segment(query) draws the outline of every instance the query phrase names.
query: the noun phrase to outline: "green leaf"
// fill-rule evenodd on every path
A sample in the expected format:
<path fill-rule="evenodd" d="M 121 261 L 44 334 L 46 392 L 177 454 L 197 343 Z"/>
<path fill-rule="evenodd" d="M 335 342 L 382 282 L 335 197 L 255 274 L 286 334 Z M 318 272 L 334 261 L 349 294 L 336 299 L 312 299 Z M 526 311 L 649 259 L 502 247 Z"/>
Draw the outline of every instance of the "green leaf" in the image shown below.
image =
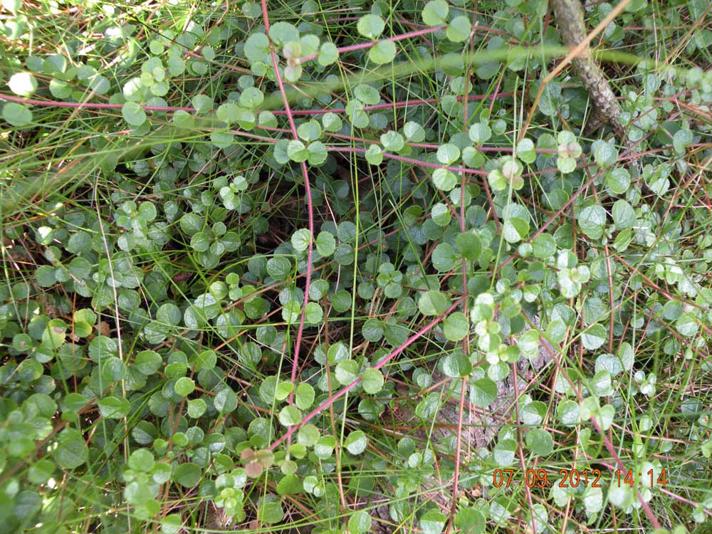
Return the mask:
<path fill-rule="evenodd" d="M 676 153 L 680 155 L 684 154 L 687 146 L 688 146 L 693 142 L 694 138 L 691 130 L 687 128 L 682 128 L 674 133 L 672 143 Z"/>
<path fill-rule="evenodd" d="M 493 458 L 496 464 L 501 467 L 507 467 L 513 464 L 515 460 L 515 455 L 517 444 L 513 439 L 506 439 L 498 441 L 493 452 Z"/>
<path fill-rule="evenodd" d="M 136 471 L 149 472 L 153 469 L 155 462 L 154 456 L 150 450 L 144 448 L 133 451 L 129 457 L 128 464 L 131 469 Z"/>
<path fill-rule="evenodd" d="M 291 41 L 299 41 L 300 34 L 297 28 L 293 25 L 289 23 L 280 21 L 280 22 L 273 23 L 269 31 L 269 36 L 277 45 L 282 46 Z"/>
<path fill-rule="evenodd" d="M 380 16 L 372 14 L 367 14 L 359 19 L 357 25 L 357 31 L 363 36 L 372 40 L 376 40 L 381 35 L 385 28 L 385 23 Z"/>
<path fill-rule="evenodd" d="M 262 92 L 258 88 L 254 87 L 245 88 L 239 98 L 240 105 L 250 109 L 254 109 L 258 107 L 262 104 L 264 100 L 264 96 Z"/>
<path fill-rule="evenodd" d="M 560 401 L 557 407 L 557 415 L 561 423 L 565 426 L 575 426 L 579 421 L 579 407 L 577 402 L 568 399 Z"/>
<path fill-rule="evenodd" d="M 318 252 L 320 256 L 324 257 L 328 257 L 332 255 L 336 249 L 336 241 L 334 236 L 332 233 L 325 231 L 321 231 L 317 237 L 316 243 L 316 247 Z"/>
<path fill-rule="evenodd" d="M 577 217 L 578 224 L 584 234 L 594 240 L 602 238 L 606 222 L 606 211 L 601 205 L 593 205 L 585 208 L 580 211 Z"/>
<path fill-rule="evenodd" d="M 372 519 L 368 512 L 363 510 L 354 512 L 349 518 L 348 523 L 349 534 L 357 534 L 369 532 L 372 524 Z"/>
<path fill-rule="evenodd" d="M 384 329 L 383 322 L 380 320 L 375 318 L 371 318 L 366 320 L 362 326 L 362 334 L 365 340 L 376 343 L 382 339 L 384 333 Z"/>
<path fill-rule="evenodd" d="M 444 374 L 452 378 L 456 378 L 468 376 L 472 373 L 472 365 L 468 357 L 461 351 L 454 351 L 454 352 L 446 356 L 443 362 L 443 370 Z"/>
<path fill-rule="evenodd" d="M 344 442 L 344 445 L 350 454 L 358 455 L 364 452 L 367 446 L 368 442 L 366 434 L 362 430 L 358 430 L 350 433 Z"/>
<path fill-rule="evenodd" d="M 484 408 L 488 407 L 497 397 L 497 384 L 488 377 L 483 377 L 474 382 L 471 386 L 471 394 L 472 402 L 477 406 Z"/>
<path fill-rule="evenodd" d="M 449 297 L 443 292 L 435 290 L 430 290 L 421 294 L 418 303 L 418 308 L 424 316 L 436 316 L 445 312 L 451 304 Z"/>
<path fill-rule="evenodd" d="M 443 168 L 437 168 L 433 173 L 432 177 L 433 183 L 435 187 L 443 191 L 447 192 L 452 190 L 457 184 L 457 176 L 453 173 L 447 169 Z"/>
<path fill-rule="evenodd" d="M 174 389 L 177 394 L 182 397 L 186 397 L 190 395 L 195 389 L 195 385 L 194 381 L 190 378 L 186 377 L 181 377 L 175 382 Z"/>
<path fill-rule="evenodd" d="M 417 143 L 421 142 L 425 140 L 425 131 L 423 127 L 418 123 L 413 121 L 407 121 L 403 127 L 403 131 L 408 141 Z"/>
<path fill-rule="evenodd" d="M 198 398 L 200 399 L 192 399 L 188 401 L 187 406 L 187 412 L 189 417 L 197 419 L 204 415 L 207 410 L 207 404 L 204 399 Z"/>
<path fill-rule="evenodd" d="M 162 534 L 177 534 L 182 530 L 183 521 L 180 514 L 175 513 L 166 515 L 161 521 L 161 530 Z"/>
<path fill-rule="evenodd" d="M 608 502 L 617 507 L 627 511 L 631 506 L 635 500 L 635 496 L 633 488 L 630 487 L 626 484 L 623 483 L 619 484 L 610 484 L 608 496 Z"/>
<path fill-rule="evenodd" d="M 444 227 L 448 226 L 451 220 L 451 213 L 449 207 L 445 204 L 440 202 L 433 205 L 431 212 L 431 217 L 434 223 L 440 226 Z"/>
<path fill-rule="evenodd" d="M 475 144 L 480 145 L 487 142 L 492 136 L 492 132 L 487 122 L 479 122 L 472 125 L 469 129 L 468 133 L 470 138 Z"/>
<path fill-rule="evenodd" d="M 299 229 L 292 234 L 291 241 L 292 247 L 298 252 L 302 252 L 306 251 L 308 247 L 311 240 L 311 235 L 308 229 Z"/>
<path fill-rule="evenodd" d="M 602 166 L 611 166 L 616 163 L 618 156 L 618 152 L 613 143 L 601 140 L 597 140 L 592 143 L 591 148 L 596 164 Z"/>
<path fill-rule="evenodd" d="M 445 336 L 449 341 L 456 342 L 465 338 L 469 332 L 469 323 L 467 318 L 463 312 L 454 312 L 445 319 L 443 325 L 443 329 Z"/>
<path fill-rule="evenodd" d="M 447 517 L 442 512 L 432 509 L 423 514 L 419 521 L 420 528 L 423 534 L 440 534 L 443 530 L 447 521 Z"/>
<path fill-rule="evenodd" d="M 303 486 L 302 481 L 299 476 L 293 474 L 289 474 L 280 480 L 277 486 L 277 493 L 280 495 L 291 495 L 301 493 L 303 490 Z"/>
<path fill-rule="evenodd" d="M 581 341 L 585 348 L 589 350 L 595 350 L 599 348 L 607 341 L 608 333 L 603 325 L 599 324 L 594 324 L 581 334 Z"/>
<path fill-rule="evenodd" d="M 287 427 L 295 425 L 299 423 L 302 418 L 302 414 L 300 410 L 294 406 L 290 405 L 282 408 L 279 413 L 279 421 L 283 426 Z"/>
<path fill-rule="evenodd" d="M 233 390 L 229 387 L 225 387 L 216 394 L 213 401 L 216 410 L 224 415 L 233 411 L 237 408 L 237 398 Z"/>
<path fill-rule="evenodd" d="M 296 323 L 299 319 L 301 311 L 301 308 L 298 301 L 294 300 L 289 301 L 284 303 L 282 307 L 282 316 L 284 320 L 287 324 L 292 324 Z"/>
<path fill-rule="evenodd" d="M 200 352 L 196 357 L 193 363 L 193 367 L 196 372 L 204 370 L 212 370 L 217 363 L 217 353 L 211 349 L 207 349 L 207 350 Z"/>
<path fill-rule="evenodd" d="M 251 63 L 257 63 L 261 62 L 266 63 L 270 61 L 269 46 L 269 40 L 265 34 L 260 32 L 256 32 L 249 36 L 245 42 L 244 47 L 244 51 L 245 55 L 250 62 Z"/>
<path fill-rule="evenodd" d="M 321 307 L 318 303 L 314 302 L 310 302 L 306 304 L 305 317 L 305 322 L 309 324 L 321 324 L 323 320 L 323 311 Z"/>
<path fill-rule="evenodd" d="M 502 229 L 502 234 L 505 240 L 510 243 L 516 243 L 526 238 L 529 233 L 529 223 L 528 219 L 517 217 L 510 217 L 504 221 Z"/>
<path fill-rule="evenodd" d="M 300 428 L 297 434 L 297 438 L 298 442 L 306 446 L 312 446 L 318 442 L 320 436 L 319 431 L 317 427 L 311 424 L 306 424 Z"/>
<path fill-rule="evenodd" d="M 619 168 L 613 169 L 606 174 L 605 183 L 606 188 L 609 193 L 615 195 L 623 195 L 628 189 L 630 187 L 631 179 L 629 172 L 624 168 Z"/>
<path fill-rule="evenodd" d="M 2 112 L 3 119 L 13 126 L 18 127 L 26 126 L 32 122 L 33 118 L 32 112 L 24 105 L 12 102 L 9 102 L 4 104 Z"/>
<path fill-rule="evenodd" d="M 47 323 L 47 324 L 42 335 L 42 344 L 52 350 L 59 348 L 65 343 L 67 326 L 61 319 L 53 319 Z"/>
<path fill-rule="evenodd" d="M 213 109 L 213 98 L 203 94 L 199 94 L 192 97 L 191 102 L 193 106 L 198 114 L 203 114 L 207 113 Z"/>
<path fill-rule="evenodd" d="M 98 401 L 99 411 L 103 417 L 111 419 L 120 419 L 129 415 L 130 408 L 130 404 L 127 399 L 114 396 L 108 396 Z"/>
<path fill-rule="evenodd" d="M 398 152 L 403 149 L 405 145 L 405 141 L 402 135 L 396 131 L 390 130 L 380 136 L 380 140 L 386 151 L 393 152 Z"/>
<path fill-rule="evenodd" d="M 279 500 L 275 500 L 274 496 L 269 495 L 260 500 L 257 512 L 257 516 L 259 521 L 268 525 L 272 525 L 281 522 L 284 516 L 284 511 Z"/>
<path fill-rule="evenodd" d="M 380 146 L 372 143 L 366 151 L 365 155 L 367 162 L 371 165 L 379 165 L 384 161 L 383 152 Z"/>
<path fill-rule="evenodd" d="M 322 133 L 321 125 L 315 120 L 310 120 L 300 125 L 297 130 L 299 137 L 303 140 L 309 142 L 314 141 L 320 138 Z"/>
<path fill-rule="evenodd" d="M 202 470 L 199 465 L 191 462 L 183 463 L 177 466 L 174 471 L 171 479 L 185 488 L 191 488 L 197 485 L 201 477 Z"/>
<path fill-rule="evenodd" d="M 14 94 L 25 97 L 29 97 L 37 90 L 38 84 L 33 74 L 29 72 L 19 72 L 12 75 L 8 81 L 7 84 L 10 89 Z"/>
<path fill-rule="evenodd" d="M 473 508 L 466 508 L 460 507 L 455 517 L 455 526 L 460 530 L 461 534 L 484 534 L 485 530 L 485 520 L 484 515 L 480 511 Z"/>
<path fill-rule="evenodd" d="M 525 138 L 518 142 L 516 149 L 516 155 L 518 159 L 526 163 L 530 164 L 535 162 L 537 155 L 535 145 L 531 139 Z"/>
<path fill-rule="evenodd" d="M 335 371 L 335 375 L 338 382 L 342 385 L 348 385 L 358 378 L 359 364 L 353 360 L 342 360 L 337 365 Z"/>
<path fill-rule="evenodd" d="M 224 122 L 229 125 L 233 123 L 237 122 L 240 112 L 240 108 L 235 103 L 231 102 L 227 102 L 219 106 L 216 111 L 216 117 L 222 122 Z"/>
<path fill-rule="evenodd" d="M 140 126 L 145 123 L 147 118 L 146 114 L 141 106 L 134 102 L 126 102 L 122 107 L 122 115 L 125 121 L 130 125 L 136 127 Z"/>
<path fill-rule="evenodd" d="M 226 131 L 213 131 L 210 135 L 210 139 L 213 145 L 214 145 L 218 148 L 223 149 L 229 148 L 234 142 L 234 136 Z"/>
<path fill-rule="evenodd" d="M 678 332 L 682 335 L 686 337 L 692 337 L 696 335 L 699 329 L 697 321 L 695 317 L 691 312 L 681 314 L 675 322 L 675 327 Z"/>
<path fill-rule="evenodd" d="M 556 162 L 557 167 L 562 174 L 569 174 L 573 172 L 576 168 L 576 159 L 571 157 L 567 157 L 559 156 Z"/>
<path fill-rule="evenodd" d="M 520 411 L 520 416 L 523 424 L 528 425 L 537 425 L 541 423 L 546 413 L 547 406 L 541 401 L 532 401 L 523 406 Z"/>
<path fill-rule="evenodd" d="M 481 248 L 481 241 L 478 235 L 473 231 L 467 231 L 457 235 L 455 242 L 457 248 L 460 254 L 466 259 L 470 261 L 475 261 L 480 258 Z"/>
<path fill-rule="evenodd" d="M 526 444 L 529 450 L 536 455 L 543 456 L 550 454 L 553 450 L 554 446 L 554 442 L 550 433 L 542 429 L 535 428 L 528 431 L 525 437 Z"/>
<path fill-rule="evenodd" d="M 369 51 L 368 58 L 374 63 L 380 65 L 392 62 L 396 56 L 397 50 L 396 44 L 389 40 L 379 40 Z"/>
<path fill-rule="evenodd" d="M 363 372 L 361 384 L 365 392 L 369 394 L 377 394 L 382 390 L 384 383 L 384 377 L 380 370 L 373 368 L 368 368 Z"/>
<path fill-rule="evenodd" d="M 338 132 L 343 127 L 343 122 L 340 117 L 335 113 L 329 112 L 322 115 L 322 124 L 325 131 L 332 132 Z"/>
<path fill-rule="evenodd" d="M 296 387 L 295 402 L 299 409 L 304 410 L 308 409 L 313 403 L 315 398 L 315 390 L 310 384 L 306 383 L 301 383 Z"/>
<path fill-rule="evenodd" d="M 139 372 L 147 376 L 154 374 L 162 367 L 163 363 L 162 357 L 154 351 L 148 350 L 137 353 L 135 360 L 134 365 Z"/>
<path fill-rule="evenodd" d="M 464 42 L 468 40 L 471 30 L 471 24 L 469 18 L 465 16 L 458 16 L 449 22 L 446 32 L 447 37 L 450 41 L 457 42 Z"/>
<path fill-rule="evenodd" d="M 329 42 L 325 42 L 320 47 L 317 60 L 319 64 L 323 66 L 327 66 L 335 63 L 338 59 L 339 55 L 337 47 L 333 43 Z"/>
<path fill-rule="evenodd" d="M 426 25 L 432 26 L 445 25 L 449 10 L 449 6 L 445 0 L 430 0 L 425 6 L 422 11 L 422 18 Z"/>
<path fill-rule="evenodd" d="M 632 228 L 636 222 L 636 218 L 635 211 L 631 205 L 626 201 L 621 198 L 614 203 L 612 210 L 612 217 L 617 229 L 622 230 L 628 228 Z"/>
<path fill-rule="evenodd" d="M 364 104 L 369 105 L 373 105 L 378 104 L 381 100 L 381 98 L 379 90 L 372 86 L 364 83 L 360 83 L 354 87 L 353 92 L 354 96 L 360 101 Z"/>
<path fill-rule="evenodd" d="M 436 156 L 439 162 L 445 165 L 450 165 L 456 162 L 460 157 L 460 152 L 459 148 L 455 145 L 451 143 L 447 143 L 438 147 L 436 154 Z"/>
<path fill-rule="evenodd" d="M 288 144 L 287 149 L 287 153 L 290 160 L 297 162 L 305 162 L 309 156 L 309 153 L 305 145 L 301 141 L 297 140 L 291 140 Z"/>
<path fill-rule="evenodd" d="M 453 269 L 458 257 L 454 247 L 448 243 L 440 243 L 433 252 L 431 259 L 433 265 L 438 272 L 446 272 Z"/>
<path fill-rule="evenodd" d="M 292 264 L 288 258 L 282 256 L 278 256 L 268 259 L 266 267 L 267 273 L 273 278 L 277 280 L 284 280 L 290 275 L 292 268 Z"/>
<path fill-rule="evenodd" d="M 336 444 L 336 439 L 332 436 L 321 436 L 317 442 L 314 446 L 314 454 L 319 458 L 323 460 L 328 459 L 332 454 Z"/>
<path fill-rule="evenodd" d="M 309 144 L 307 148 L 309 155 L 307 159 L 310 165 L 320 165 L 325 162 L 328 155 L 329 155 L 326 149 L 326 145 L 320 141 L 315 141 Z"/>
<path fill-rule="evenodd" d="M 532 241 L 533 253 L 537 258 L 543 259 L 552 258 L 556 254 L 557 248 L 556 240 L 549 234 L 544 233 L 540 234 Z"/>
<path fill-rule="evenodd" d="M 517 341 L 517 346 L 522 354 L 531 360 L 535 358 L 539 355 L 539 342 L 540 338 L 538 330 L 530 329 L 520 335 Z"/>
<path fill-rule="evenodd" d="M 87 461 L 89 454 L 89 450 L 82 435 L 78 430 L 70 428 L 64 428 L 57 437 L 57 445 L 52 454 L 54 459 L 61 468 L 66 469 L 75 469 L 83 464 Z"/>

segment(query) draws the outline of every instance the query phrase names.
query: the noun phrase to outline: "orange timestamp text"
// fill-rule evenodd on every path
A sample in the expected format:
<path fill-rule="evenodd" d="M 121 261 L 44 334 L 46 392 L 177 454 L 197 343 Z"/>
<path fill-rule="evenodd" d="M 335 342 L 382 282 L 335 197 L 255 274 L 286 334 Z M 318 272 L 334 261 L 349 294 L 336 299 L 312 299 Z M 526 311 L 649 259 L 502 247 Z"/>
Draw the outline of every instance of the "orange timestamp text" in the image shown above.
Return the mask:
<path fill-rule="evenodd" d="M 562 488 L 571 488 L 584 487 L 601 488 L 605 482 L 603 472 L 598 468 L 589 469 L 563 468 L 556 470 L 551 470 L 543 468 L 528 468 L 523 471 L 511 468 L 497 468 L 492 471 L 492 485 L 496 488 L 507 488 L 517 484 L 523 484 L 530 488 L 549 488 L 555 484 Z M 626 486 L 633 487 L 638 480 L 650 487 L 668 485 L 667 470 L 663 467 L 659 472 L 651 469 L 636 476 L 633 469 L 617 469 L 611 473 L 610 484 L 619 487 Z"/>

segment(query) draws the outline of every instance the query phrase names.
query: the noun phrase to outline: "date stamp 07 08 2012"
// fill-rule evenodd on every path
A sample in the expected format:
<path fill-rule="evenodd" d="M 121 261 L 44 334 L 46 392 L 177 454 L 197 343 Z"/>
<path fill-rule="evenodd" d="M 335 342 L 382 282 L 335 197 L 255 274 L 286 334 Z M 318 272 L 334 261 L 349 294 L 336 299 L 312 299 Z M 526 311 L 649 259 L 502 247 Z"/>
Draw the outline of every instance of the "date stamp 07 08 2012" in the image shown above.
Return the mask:
<path fill-rule="evenodd" d="M 604 475 L 600 469 L 587 469 L 565 468 L 551 471 L 543 468 L 536 468 L 526 469 L 523 473 L 519 470 L 509 468 L 499 469 L 492 470 L 492 483 L 495 488 L 507 488 L 517 484 L 524 484 L 529 488 L 548 488 L 555 484 L 562 488 L 593 487 L 603 487 Z M 611 473 L 610 484 L 619 487 L 626 486 L 633 487 L 638 480 L 649 487 L 668 485 L 667 470 L 663 467 L 660 471 L 649 469 L 647 473 L 640 473 L 637 481 L 633 470 L 617 469 Z M 558 473 L 559 479 L 554 478 Z"/>

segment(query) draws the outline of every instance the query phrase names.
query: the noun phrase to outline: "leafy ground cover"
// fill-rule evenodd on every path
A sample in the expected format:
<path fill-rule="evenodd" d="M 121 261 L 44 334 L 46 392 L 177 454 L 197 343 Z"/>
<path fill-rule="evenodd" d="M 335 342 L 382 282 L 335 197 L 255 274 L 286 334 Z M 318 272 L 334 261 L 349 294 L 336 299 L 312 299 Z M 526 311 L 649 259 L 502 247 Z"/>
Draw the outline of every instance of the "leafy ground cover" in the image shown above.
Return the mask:
<path fill-rule="evenodd" d="M 545 0 L 319 2 L 3 2 L 0 17 L 0 245 L 3 281 L 0 285 L 0 531 L 5 532 L 376 532 L 501 532 L 706 531 L 712 514 L 712 431 L 711 404 L 712 263 L 710 6 L 704 1 L 626 0 L 585 6 L 593 53 L 619 99 L 622 128 L 598 127 L 590 94 L 576 75 Z M 505 385 L 514 392 L 510 410 L 485 425 Z M 522 371 L 543 356 L 546 363 L 533 374 Z M 592 474 L 583 482 L 560 468 Z"/>

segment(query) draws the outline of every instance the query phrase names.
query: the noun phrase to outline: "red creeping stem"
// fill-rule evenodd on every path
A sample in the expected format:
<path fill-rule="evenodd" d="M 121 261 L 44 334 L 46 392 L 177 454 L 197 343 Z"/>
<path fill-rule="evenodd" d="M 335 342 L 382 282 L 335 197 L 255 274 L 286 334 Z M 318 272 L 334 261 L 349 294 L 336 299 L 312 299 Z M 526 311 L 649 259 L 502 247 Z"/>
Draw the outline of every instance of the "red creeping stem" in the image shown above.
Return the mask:
<path fill-rule="evenodd" d="M 303 418 L 299 423 L 291 427 L 279 438 L 270 445 L 268 449 L 273 450 L 280 444 L 291 437 L 294 433 L 323 411 L 328 408 L 354 388 L 362 381 L 360 377 L 343 388 L 323 401 Z M 390 361 L 400 354 L 421 337 L 426 334 L 439 323 L 460 304 L 461 298 L 454 303 L 444 313 L 434 319 L 410 337 L 402 344 L 380 360 L 373 367 L 378 370 L 383 367 Z"/>
<path fill-rule="evenodd" d="M 52 100 L 45 100 L 31 99 L 0 93 L 0 100 L 35 106 L 60 108 L 120 110 L 123 104 L 80 102 L 68 102 Z M 364 106 L 364 111 L 374 111 L 392 109 L 398 109 L 438 103 L 439 99 L 416 99 Z M 322 115 L 329 112 L 341 114 L 346 112 L 345 108 L 319 108 L 321 109 L 291 110 L 292 116 L 299 116 Z M 145 105 L 141 107 L 146 111 L 163 112 L 174 112 L 178 111 L 195 112 L 194 108 L 190 106 L 163 106 Z M 468 95 L 467 100 L 472 101 L 479 101 L 490 97 L 486 95 Z M 286 110 L 275 110 L 271 112 L 276 115 L 287 115 Z M 512 93 L 500 93 L 500 96 L 510 96 Z M 465 100 L 460 95 L 457 100 Z"/>
<path fill-rule="evenodd" d="M 620 469 L 626 470 L 625 465 L 618 455 L 613 444 L 594 416 L 590 416 L 590 421 L 595 430 L 601 437 L 608 452 Z M 637 497 L 644 513 L 654 528 L 659 529 L 661 525 L 651 508 L 648 502 L 647 503 L 639 493 Z M 556 363 L 558 370 L 559 364 L 557 357 L 557 353 L 553 346 L 544 337 L 542 345 L 545 351 L 549 353 L 549 357 Z M 582 399 L 580 392 L 576 392 L 580 403 Z M 572 387 L 575 387 L 572 381 L 567 378 Z M 608 468 L 612 470 L 611 466 Z"/>
<path fill-rule="evenodd" d="M 626 470 L 624 463 L 622 461 L 616 452 L 612 443 L 593 415 L 590 420 L 595 429 L 600 435 L 603 440 L 605 446 L 609 453 L 613 458 L 620 469 Z M 639 493 L 638 495 L 638 499 L 646 516 L 655 529 L 660 529 L 661 525 L 651 508 L 648 502 L 647 503 Z"/>
<path fill-rule="evenodd" d="M 61 108 L 98 109 L 102 109 L 113 110 L 122 108 L 122 104 L 100 103 L 78 102 L 70 102 L 47 100 L 40 100 L 24 98 L 0 93 L 0 100 L 2 100 L 24 104 L 37 106 Z M 144 105 L 143 110 L 148 111 L 166 112 L 185 111 L 192 112 L 195 108 L 188 106 L 160 106 Z"/>
<path fill-rule="evenodd" d="M 306 162 L 301 162 L 301 167 L 304 183 L 308 215 L 308 228 L 310 235 L 307 251 L 305 282 L 303 303 L 295 343 L 291 374 L 292 383 L 296 382 L 298 370 L 299 355 L 303 333 L 307 306 L 312 275 L 312 260 L 314 233 L 314 218 L 312 198 L 309 177 Z M 273 49 L 271 49 L 271 56 L 273 68 L 283 101 L 287 118 L 293 138 L 298 139 L 297 130 L 288 100 L 278 65 L 277 57 Z M 270 25 L 266 0 L 261 0 L 262 13 L 266 32 L 269 33 Z M 293 399 L 293 392 L 289 397 L 289 404 Z"/>
<path fill-rule="evenodd" d="M 446 26 L 436 26 L 404 33 L 399 35 L 390 37 L 384 40 L 394 42 L 411 38 L 427 35 L 446 28 Z M 371 48 L 380 41 L 376 40 L 342 47 L 336 49 L 339 54 L 351 52 Z M 315 59 L 318 57 L 318 53 L 300 57 L 300 63 L 304 63 Z"/>
<path fill-rule="evenodd" d="M 396 109 L 433 104 L 437 104 L 442 99 L 434 98 L 429 99 L 418 99 L 399 101 L 391 103 L 384 103 L 373 105 L 364 106 L 363 111 L 374 111 Z M 291 111 L 295 115 L 322 115 L 329 112 L 336 113 L 346 113 L 345 108 L 334 108 L 332 109 L 324 108 L 322 109 L 298 110 Z M 477 101 L 492 98 L 490 95 L 469 95 L 466 99 L 461 96 L 457 96 L 458 101 Z M 283 110 L 276 110 L 272 112 L 276 115 L 283 115 L 287 112 Z M 498 97 L 507 97 L 512 95 L 512 93 L 499 93 Z"/>

